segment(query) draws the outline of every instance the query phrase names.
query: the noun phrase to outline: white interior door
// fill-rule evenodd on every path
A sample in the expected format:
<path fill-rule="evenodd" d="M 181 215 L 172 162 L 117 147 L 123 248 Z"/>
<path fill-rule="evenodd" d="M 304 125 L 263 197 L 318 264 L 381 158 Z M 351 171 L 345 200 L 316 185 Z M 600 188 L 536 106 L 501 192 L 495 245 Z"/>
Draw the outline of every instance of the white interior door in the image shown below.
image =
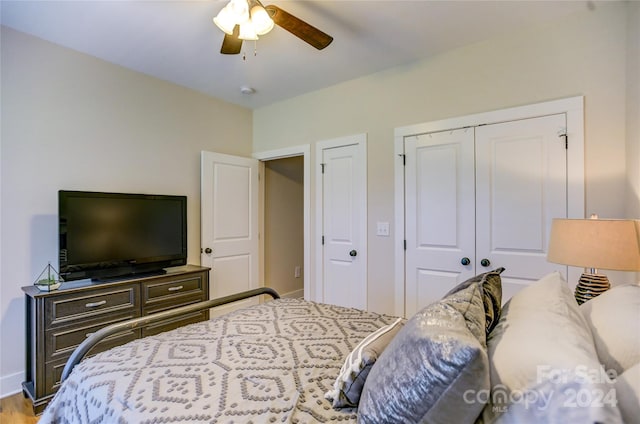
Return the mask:
<path fill-rule="evenodd" d="M 214 299 L 258 287 L 258 160 L 209 152 L 201 152 L 201 264 L 212 268 L 210 279 L 210 298 Z M 211 313 L 213 317 L 256 302 L 256 298 L 217 308 Z"/>
<path fill-rule="evenodd" d="M 405 297 L 406 316 L 410 317 L 421 308 L 439 299 L 457 284 L 474 275 L 475 250 L 474 159 L 474 128 L 468 128 L 409 137 L 405 139 L 405 197 L 406 285 Z"/>
<path fill-rule="evenodd" d="M 567 150 L 565 146 L 566 118 L 564 114 L 553 115 L 476 127 L 476 212 L 477 216 L 476 233 L 476 265 L 478 272 L 499 267 L 506 268 L 502 275 L 503 287 L 503 298 L 508 299 L 523 286 L 555 270 L 559 270 L 566 275 L 566 267 L 548 262 L 546 256 L 552 218 L 567 218 Z M 484 258 L 486 266 L 479 264 Z"/>
<path fill-rule="evenodd" d="M 367 295 L 366 182 L 366 147 L 364 134 L 318 143 L 319 155 L 321 159 L 319 180 L 322 196 L 320 200 L 322 250 L 321 284 L 322 302 L 361 309 L 367 309 Z"/>

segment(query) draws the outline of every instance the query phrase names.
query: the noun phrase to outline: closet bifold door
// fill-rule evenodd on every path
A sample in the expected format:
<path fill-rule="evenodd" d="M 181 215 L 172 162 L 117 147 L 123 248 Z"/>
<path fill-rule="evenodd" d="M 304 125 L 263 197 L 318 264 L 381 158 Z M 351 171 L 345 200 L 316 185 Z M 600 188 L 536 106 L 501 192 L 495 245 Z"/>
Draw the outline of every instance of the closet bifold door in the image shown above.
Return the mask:
<path fill-rule="evenodd" d="M 413 136 L 405 138 L 405 204 L 406 274 L 405 313 L 408 318 L 425 306 L 439 299 L 457 284 L 474 275 L 475 271 L 475 229 L 474 128 L 466 128 Z"/>
<path fill-rule="evenodd" d="M 506 268 L 502 275 L 503 287 L 503 299 L 508 298 L 524 286 L 555 270 L 564 270 L 561 266 L 547 262 L 546 255 L 552 219 L 567 216 L 567 152 L 563 135 L 566 127 L 566 118 L 564 114 L 553 115 L 494 124 L 476 127 L 475 136 L 476 156 L 476 268 L 478 273 L 499 267 Z"/>

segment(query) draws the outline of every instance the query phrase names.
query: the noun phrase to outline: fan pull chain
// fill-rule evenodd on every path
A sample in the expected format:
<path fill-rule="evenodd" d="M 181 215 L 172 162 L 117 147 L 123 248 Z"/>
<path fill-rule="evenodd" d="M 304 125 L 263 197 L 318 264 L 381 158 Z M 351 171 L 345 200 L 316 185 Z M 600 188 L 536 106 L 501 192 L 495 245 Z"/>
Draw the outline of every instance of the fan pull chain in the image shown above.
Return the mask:
<path fill-rule="evenodd" d="M 254 41 L 254 57 L 258 56 L 257 55 L 257 41 Z M 242 57 L 243 61 L 246 61 L 246 53 L 243 48 L 242 53 Z"/>

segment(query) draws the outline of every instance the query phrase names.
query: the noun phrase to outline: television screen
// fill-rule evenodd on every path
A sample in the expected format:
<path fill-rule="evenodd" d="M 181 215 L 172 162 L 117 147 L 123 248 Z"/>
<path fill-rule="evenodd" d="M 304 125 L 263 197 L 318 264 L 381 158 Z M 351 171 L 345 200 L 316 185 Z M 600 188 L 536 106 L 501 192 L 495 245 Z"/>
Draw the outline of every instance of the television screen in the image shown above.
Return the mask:
<path fill-rule="evenodd" d="M 59 224 L 60 270 L 61 275 L 66 281 L 87 278 L 100 279 L 159 272 L 166 267 L 186 264 L 187 255 L 186 232 L 186 196 L 178 196 L 71 191 L 59 191 Z"/>

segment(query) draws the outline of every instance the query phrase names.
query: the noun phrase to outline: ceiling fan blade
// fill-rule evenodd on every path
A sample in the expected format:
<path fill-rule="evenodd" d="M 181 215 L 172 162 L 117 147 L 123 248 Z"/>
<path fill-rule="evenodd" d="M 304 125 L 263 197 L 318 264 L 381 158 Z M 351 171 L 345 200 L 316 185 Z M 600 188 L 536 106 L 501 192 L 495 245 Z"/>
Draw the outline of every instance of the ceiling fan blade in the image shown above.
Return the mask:
<path fill-rule="evenodd" d="M 274 22 L 276 24 L 319 50 L 326 48 L 333 40 L 334 38 L 289 13 L 274 5 L 269 5 L 264 8 L 268 11 Z"/>
<path fill-rule="evenodd" d="M 225 33 L 224 39 L 221 48 L 220 53 L 225 54 L 239 54 L 241 50 L 242 44 L 242 40 L 238 38 L 239 34 L 239 27 L 240 26 L 236 25 L 233 30 L 233 34 L 231 35 Z"/>

